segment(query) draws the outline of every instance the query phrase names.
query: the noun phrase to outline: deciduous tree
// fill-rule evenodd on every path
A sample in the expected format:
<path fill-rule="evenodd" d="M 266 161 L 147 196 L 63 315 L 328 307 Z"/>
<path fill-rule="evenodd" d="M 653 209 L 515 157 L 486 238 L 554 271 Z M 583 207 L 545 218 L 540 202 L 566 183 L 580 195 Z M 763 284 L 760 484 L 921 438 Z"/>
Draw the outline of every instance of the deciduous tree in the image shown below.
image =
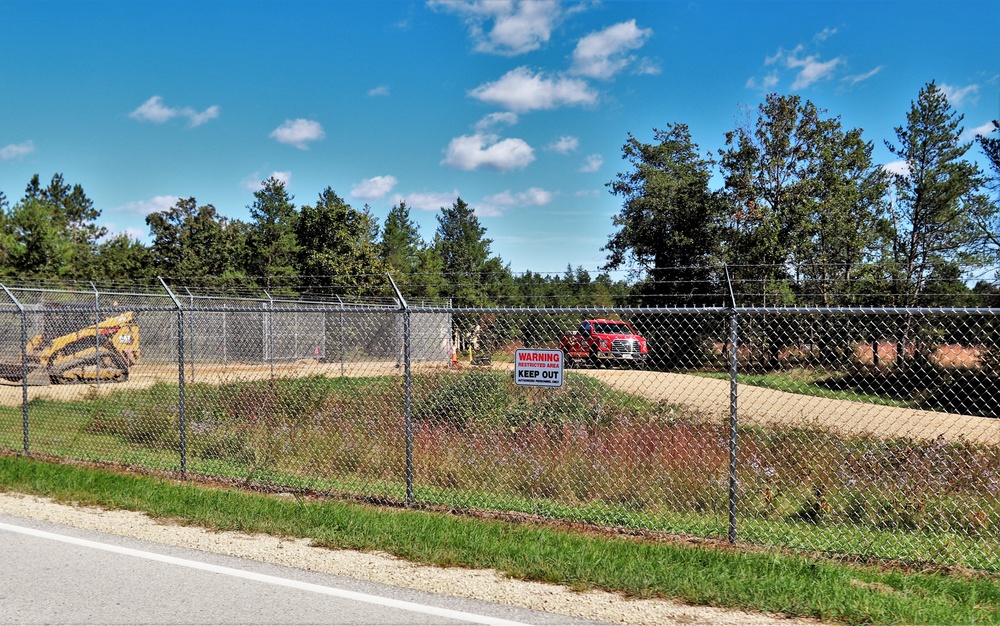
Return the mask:
<path fill-rule="evenodd" d="M 375 285 L 384 285 L 385 263 L 380 259 L 377 241 L 378 225 L 367 206 L 361 211 L 354 209 L 336 194 L 331 188 L 327 187 L 319 196 L 314 206 L 303 206 L 296 225 L 296 234 L 298 249 L 298 270 L 309 284 L 339 285 L 348 286 L 350 294 L 359 295 Z"/>
<path fill-rule="evenodd" d="M 241 273 L 240 261 L 245 243 L 242 226 L 219 215 L 212 204 L 199 205 L 194 197 L 179 200 L 171 209 L 150 214 L 145 218 L 153 240 L 150 249 L 152 259 L 158 273 L 171 276 L 188 278 L 212 276 L 229 276 Z M 121 241 L 110 249 L 119 252 L 127 251 L 129 247 Z"/>

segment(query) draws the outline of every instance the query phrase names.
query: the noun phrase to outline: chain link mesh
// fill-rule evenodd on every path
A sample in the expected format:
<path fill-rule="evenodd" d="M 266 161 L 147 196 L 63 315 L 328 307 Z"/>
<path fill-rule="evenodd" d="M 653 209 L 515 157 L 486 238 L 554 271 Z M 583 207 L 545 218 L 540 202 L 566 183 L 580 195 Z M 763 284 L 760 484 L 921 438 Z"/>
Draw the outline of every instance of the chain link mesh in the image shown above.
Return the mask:
<path fill-rule="evenodd" d="M 322 301 L 206 295 L 16 288 L 0 299 L 0 447 L 11 452 L 171 471 L 272 488 L 528 515 L 850 555 L 1000 570 L 1000 322 L 995 309 L 767 308 L 478 309 L 423 305 L 406 307 L 388 301 Z M 565 367 L 560 387 L 517 386 L 514 355 L 517 349 L 559 350 Z"/>

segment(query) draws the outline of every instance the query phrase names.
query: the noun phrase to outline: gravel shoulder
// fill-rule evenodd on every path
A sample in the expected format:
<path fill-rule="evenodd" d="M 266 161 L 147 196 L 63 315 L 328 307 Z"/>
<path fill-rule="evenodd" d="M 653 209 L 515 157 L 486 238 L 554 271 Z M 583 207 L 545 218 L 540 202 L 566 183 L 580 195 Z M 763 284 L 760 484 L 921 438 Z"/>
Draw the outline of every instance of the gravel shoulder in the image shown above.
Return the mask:
<path fill-rule="evenodd" d="M 423 591 L 494 602 L 573 617 L 622 624 L 651 625 L 682 624 L 686 625 L 737 624 L 751 626 L 802 624 L 818 624 L 810 620 L 792 620 L 782 616 L 686 605 L 672 601 L 627 599 L 617 594 L 598 591 L 579 592 L 560 586 L 515 580 L 495 571 L 432 567 L 404 561 L 386 554 L 327 549 L 311 546 L 308 540 L 279 538 L 266 535 L 211 531 L 201 528 L 155 520 L 141 513 L 65 505 L 41 498 L 12 493 L 0 493 L 0 513 L 224 555 L 251 559 L 262 562 L 343 576 Z"/>

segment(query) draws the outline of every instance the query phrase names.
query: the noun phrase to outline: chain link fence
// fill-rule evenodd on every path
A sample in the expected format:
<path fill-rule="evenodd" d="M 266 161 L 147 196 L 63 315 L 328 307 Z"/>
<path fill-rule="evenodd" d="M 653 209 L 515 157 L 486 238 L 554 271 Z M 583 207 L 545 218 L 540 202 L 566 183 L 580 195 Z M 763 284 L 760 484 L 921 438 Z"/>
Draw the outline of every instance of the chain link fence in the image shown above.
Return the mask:
<path fill-rule="evenodd" d="M 3 287 L 0 320 L 0 448 L 14 453 L 171 471 L 281 490 L 306 490 L 347 498 L 376 498 L 405 504 L 492 511 L 861 557 L 1000 570 L 1000 309 L 823 307 L 463 308 L 440 303 L 408 303 L 388 283 L 375 296 L 332 298 L 206 293 L 161 283 L 144 289 Z M 520 349 L 558 354 L 563 366 L 557 387 L 517 385 L 515 356 Z"/>

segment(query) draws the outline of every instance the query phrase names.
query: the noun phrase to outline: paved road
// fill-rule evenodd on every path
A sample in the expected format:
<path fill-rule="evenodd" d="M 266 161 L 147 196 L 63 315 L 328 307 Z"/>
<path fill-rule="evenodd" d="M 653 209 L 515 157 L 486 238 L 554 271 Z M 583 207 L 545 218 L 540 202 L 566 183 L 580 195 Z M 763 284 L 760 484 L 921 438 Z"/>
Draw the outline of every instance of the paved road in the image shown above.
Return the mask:
<path fill-rule="evenodd" d="M 592 623 L 552 614 L 374 584 L 346 578 L 136 540 L 0 514 L 0 624 L 464 624 L 581 624 Z"/>

